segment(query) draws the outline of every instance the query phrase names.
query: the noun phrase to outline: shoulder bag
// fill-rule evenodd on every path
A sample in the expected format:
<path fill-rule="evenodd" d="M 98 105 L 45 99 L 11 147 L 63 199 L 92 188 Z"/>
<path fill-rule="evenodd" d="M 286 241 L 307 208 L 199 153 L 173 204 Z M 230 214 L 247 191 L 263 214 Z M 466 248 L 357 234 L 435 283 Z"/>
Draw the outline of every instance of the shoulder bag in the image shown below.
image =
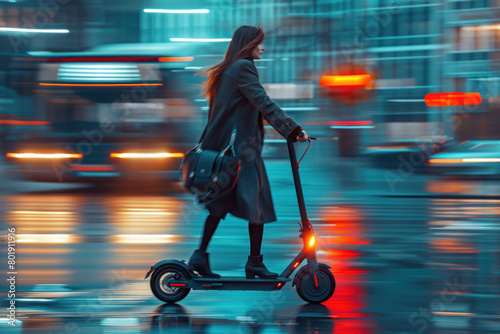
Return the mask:
<path fill-rule="evenodd" d="M 186 153 L 180 168 L 181 172 L 181 182 L 184 188 L 190 192 L 196 195 L 198 202 L 208 204 L 228 193 L 235 188 L 237 182 L 240 166 L 240 162 L 236 156 L 234 148 L 234 144 L 236 135 L 236 129 L 234 129 L 228 146 L 223 151 L 205 150 L 201 148 L 201 139 L 197 146 Z"/>

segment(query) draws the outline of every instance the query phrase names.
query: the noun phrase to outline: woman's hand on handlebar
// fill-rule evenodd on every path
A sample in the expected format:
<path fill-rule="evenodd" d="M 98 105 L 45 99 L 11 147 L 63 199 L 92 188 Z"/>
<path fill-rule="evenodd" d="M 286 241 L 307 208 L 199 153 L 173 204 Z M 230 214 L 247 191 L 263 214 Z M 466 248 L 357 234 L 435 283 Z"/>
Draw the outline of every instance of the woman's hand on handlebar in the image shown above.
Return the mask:
<path fill-rule="evenodd" d="M 296 140 L 300 142 L 304 142 L 309 140 L 309 138 L 306 132 L 304 130 L 300 132 L 296 139 Z"/>

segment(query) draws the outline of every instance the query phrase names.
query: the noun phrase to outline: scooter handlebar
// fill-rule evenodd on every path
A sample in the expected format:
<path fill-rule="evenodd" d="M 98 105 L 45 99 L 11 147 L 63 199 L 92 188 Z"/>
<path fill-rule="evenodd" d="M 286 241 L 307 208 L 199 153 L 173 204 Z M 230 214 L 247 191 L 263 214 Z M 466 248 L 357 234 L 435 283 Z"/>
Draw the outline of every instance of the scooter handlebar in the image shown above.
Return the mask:
<path fill-rule="evenodd" d="M 308 139 L 308 141 L 315 140 L 318 138 L 309 136 Z M 304 135 L 304 133 L 305 132 L 301 131 L 298 136 L 300 138 L 302 138 Z M 293 142 L 295 142 L 298 140 L 293 140 Z"/>

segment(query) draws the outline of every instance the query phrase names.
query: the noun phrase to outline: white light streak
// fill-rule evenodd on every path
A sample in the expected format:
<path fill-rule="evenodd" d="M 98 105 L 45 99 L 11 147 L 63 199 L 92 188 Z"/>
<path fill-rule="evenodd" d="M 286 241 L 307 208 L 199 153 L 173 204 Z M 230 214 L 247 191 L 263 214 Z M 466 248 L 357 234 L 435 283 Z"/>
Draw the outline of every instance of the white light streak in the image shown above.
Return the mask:
<path fill-rule="evenodd" d="M 67 234 L 21 234 L 16 236 L 16 241 L 20 243 L 70 243 L 75 241 L 75 236 Z"/>
<path fill-rule="evenodd" d="M 330 126 L 331 129 L 371 129 L 375 128 L 375 126 Z"/>
<path fill-rule="evenodd" d="M 162 244 L 169 243 L 173 242 L 173 235 L 166 235 L 156 234 L 154 235 L 117 235 L 113 236 L 114 243 L 118 243 L 122 244 L 123 243 L 128 244 L 126 243 L 141 244 Z"/>
<path fill-rule="evenodd" d="M 120 78 L 141 78 L 141 77 L 140 73 L 101 73 L 103 72 L 95 73 L 69 73 L 59 72 L 57 77 L 65 77 L 76 78 L 87 77 L 100 78 L 106 75 L 109 75 L 113 77 L 107 79 Z"/>
<path fill-rule="evenodd" d="M 484 162 L 500 162 L 500 158 L 466 158 L 461 160 L 464 162 L 469 162 L 473 163 Z"/>
<path fill-rule="evenodd" d="M 285 111 L 316 111 L 321 109 L 318 107 L 283 107 L 285 108 L 281 108 Z"/>
<path fill-rule="evenodd" d="M 228 42 L 232 40 L 231 38 L 186 38 L 170 38 L 170 41 L 173 42 Z"/>
<path fill-rule="evenodd" d="M 61 68 L 60 70 L 59 68 L 59 73 L 69 73 L 73 74 L 78 73 L 96 73 L 105 74 L 124 73 L 140 73 L 138 69 L 128 69 L 130 70 L 122 69 L 87 69 L 67 68 Z"/>
<path fill-rule="evenodd" d="M 143 11 L 146 13 L 157 13 L 176 14 L 208 14 L 210 10 L 206 9 L 144 9 Z"/>
<path fill-rule="evenodd" d="M 4 27 L 0 27 L 0 32 L 5 31 L 5 32 L 20 33 L 60 33 L 58 34 L 65 33 L 69 33 L 69 30 L 65 29 L 43 29 L 23 28 Z"/>
<path fill-rule="evenodd" d="M 71 70 L 80 69 L 101 69 L 99 68 L 106 69 L 137 69 L 137 65 L 133 64 L 96 64 L 76 63 L 72 63 L 70 64 L 61 64 L 60 67 L 62 69 L 68 69 L 66 70 L 73 69 Z"/>

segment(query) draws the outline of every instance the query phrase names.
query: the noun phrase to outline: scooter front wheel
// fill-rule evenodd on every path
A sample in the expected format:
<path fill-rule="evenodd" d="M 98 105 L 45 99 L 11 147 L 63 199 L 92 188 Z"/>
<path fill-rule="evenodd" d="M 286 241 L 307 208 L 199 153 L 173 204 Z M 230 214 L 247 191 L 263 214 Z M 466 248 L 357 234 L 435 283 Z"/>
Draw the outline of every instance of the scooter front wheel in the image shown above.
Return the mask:
<path fill-rule="evenodd" d="M 316 289 L 314 276 L 310 273 L 308 265 L 304 267 L 296 274 L 299 275 L 296 287 L 298 295 L 307 302 L 317 304 L 322 303 L 329 299 L 333 295 L 336 285 L 334 276 L 329 269 L 320 265 L 319 268 L 319 272 L 317 278 L 318 282 L 318 286 Z"/>
<path fill-rule="evenodd" d="M 188 279 L 188 278 L 184 270 L 174 265 L 166 265 L 157 269 L 153 274 L 150 281 L 150 286 L 153 293 L 157 298 L 165 302 L 170 303 L 174 303 L 179 301 L 183 299 L 187 296 L 190 291 L 190 288 L 172 287 L 168 286 L 168 282 L 175 280 Z"/>

